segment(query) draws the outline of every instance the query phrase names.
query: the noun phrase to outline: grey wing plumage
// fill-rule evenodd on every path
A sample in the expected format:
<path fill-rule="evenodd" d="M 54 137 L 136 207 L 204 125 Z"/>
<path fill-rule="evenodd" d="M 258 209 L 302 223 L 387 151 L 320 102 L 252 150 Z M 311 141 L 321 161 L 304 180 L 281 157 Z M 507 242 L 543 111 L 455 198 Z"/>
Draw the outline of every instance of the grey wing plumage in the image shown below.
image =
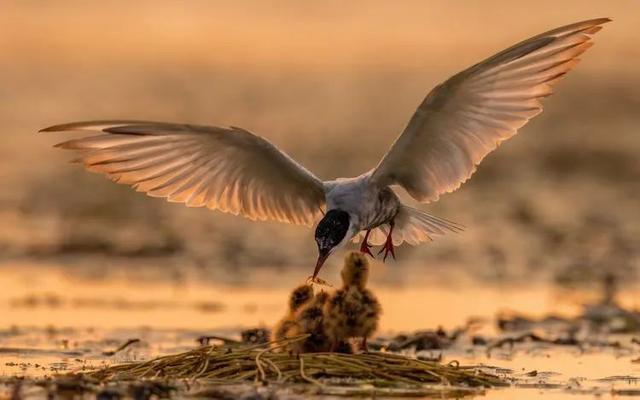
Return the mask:
<path fill-rule="evenodd" d="M 55 146 L 80 151 L 78 161 L 91 171 L 102 173 L 115 182 L 132 186 L 137 190 L 155 197 L 163 197 L 172 202 L 180 202 L 192 207 L 207 207 L 257 220 L 273 220 L 298 224 L 311 225 L 317 218 L 326 203 L 322 181 L 268 141 L 243 129 L 234 127 L 226 128 L 155 122 L 117 120 L 80 122 L 54 126 L 41 131 L 89 131 L 97 134 L 66 141 Z"/>
<path fill-rule="evenodd" d="M 579 56 L 592 45 L 591 38 L 609 19 L 601 18 L 571 24 L 539 35 L 517 44 L 457 74 L 432 90 L 419 107 L 404 130 L 372 173 L 372 180 L 381 186 L 400 185 L 415 199 L 422 202 L 436 201 L 442 193 L 454 191 L 471 176 L 482 159 L 502 142 L 516 134 L 518 130 L 542 110 L 540 99 L 551 94 L 553 85 L 577 64 Z"/>

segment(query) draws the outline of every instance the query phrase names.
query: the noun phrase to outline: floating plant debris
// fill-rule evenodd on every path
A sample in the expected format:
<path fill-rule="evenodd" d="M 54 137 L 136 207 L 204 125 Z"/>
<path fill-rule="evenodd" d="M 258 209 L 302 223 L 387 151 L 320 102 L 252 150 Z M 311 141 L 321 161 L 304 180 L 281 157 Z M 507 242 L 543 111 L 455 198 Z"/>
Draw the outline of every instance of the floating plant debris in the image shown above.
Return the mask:
<path fill-rule="evenodd" d="M 105 351 L 104 350 L 102 354 L 105 356 L 112 356 L 121 351 L 124 350 L 130 346 L 134 344 L 140 343 L 140 339 L 136 338 L 134 338 L 128 340 L 124 343 L 116 348 L 115 350 Z"/>

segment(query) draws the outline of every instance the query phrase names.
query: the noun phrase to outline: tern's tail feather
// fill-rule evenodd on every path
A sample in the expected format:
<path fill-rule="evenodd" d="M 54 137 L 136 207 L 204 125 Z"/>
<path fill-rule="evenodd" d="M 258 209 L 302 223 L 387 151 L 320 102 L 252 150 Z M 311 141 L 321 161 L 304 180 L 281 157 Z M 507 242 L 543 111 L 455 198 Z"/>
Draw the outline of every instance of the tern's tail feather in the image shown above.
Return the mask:
<path fill-rule="evenodd" d="M 411 245 L 416 245 L 422 242 L 432 240 L 432 236 L 437 235 L 443 235 L 448 232 L 461 232 L 464 228 L 462 225 L 434 216 L 424 211 L 403 205 L 401 208 L 394 221 L 393 240 L 394 245 L 397 246 L 405 242 Z M 385 224 L 372 230 L 369 239 L 369 243 L 373 245 L 383 245 L 389 231 L 389 225 Z M 353 240 L 359 242 L 365 236 L 363 232 Z"/>

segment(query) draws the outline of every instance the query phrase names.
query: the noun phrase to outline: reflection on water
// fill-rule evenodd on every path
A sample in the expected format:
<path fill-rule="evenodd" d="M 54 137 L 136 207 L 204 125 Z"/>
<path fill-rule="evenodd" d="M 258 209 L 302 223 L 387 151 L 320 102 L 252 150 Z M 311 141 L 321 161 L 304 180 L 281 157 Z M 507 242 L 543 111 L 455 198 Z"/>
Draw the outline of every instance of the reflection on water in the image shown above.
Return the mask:
<path fill-rule="evenodd" d="M 242 327 L 270 326 L 284 313 L 289 287 L 297 282 L 298 269 L 287 273 L 262 270 L 256 273 L 252 284 L 216 284 L 183 276 L 180 280 L 168 279 L 159 272 L 151 279 L 144 279 L 150 272 L 121 274 L 115 269 L 96 278 L 79 277 L 66 267 L 14 263 L 0 268 L 0 376 L 40 376 L 173 353 L 193 348 L 199 336 L 214 334 L 236 337 Z M 499 334 L 493 321 L 497 310 L 511 310 L 534 315 L 543 315 L 550 312 L 571 316 L 579 313 L 580 305 L 548 285 L 494 287 L 461 283 L 453 285 L 423 283 L 401 287 L 374 280 L 373 287 L 384 308 L 379 335 L 390 337 L 395 333 L 442 327 L 449 329 L 462 325 L 472 317 L 485 322 L 477 332 L 489 338 Z M 433 357 L 442 354 L 444 362 L 456 359 L 465 364 L 482 364 L 496 368 L 495 373 L 518 378 L 521 385 L 534 385 L 536 391 L 545 386 L 544 395 L 553 398 L 566 394 L 567 387 L 588 394 L 610 388 L 635 388 L 633 377 L 640 377 L 640 364 L 630 362 L 636 357 L 629 337 L 620 335 L 615 338 L 626 345 L 619 348 L 593 348 L 563 347 L 540 343 L 517 344 L 487 351 L 486 347 L 472 345 L 469 338 L 447 350 L 422 351 L 424 356 Z M 491 390 L 488 398 L 513 398 L 521 389 Z M 633 295 L 622 293 L 618 299 L 627 307 L 639 306 Z M 133 338 L 140 340 L 112 356 L 104 355 Z M 402 271 L 406 274 L 421 273 L 410 268 Z"/>
<path fill-rule="evenodd" d="M 99 279 L 78 278 L 63 268 L 38 268 L 33 266 L 12 264 L 13 268 L 0 268 L 0 287 L 4 288 L 0 295 L 0 325 L 72 327 L 123 328 L 141 327 L 180 329 L 229 329 L 273 324 L 285 312 L 288 289 L 305 278 L 304 272 L 297 270 L 287 273 L 263 270 L 255 272 L 255 283 L 242 285 L 218 284 L 183 278 L 179 282 L 157 279 L 150 281 L 108 275 Z M 577 313 L 577 304 L 560 302 L 549 286 L 517 287 L 494 287 L 461 283 L 453 287 L 425 283 L 418 286 L 389 286 L 375 280 L 372 286 L 384 307 L 381 325 L 381 332 L 405 331 L 442 326 L 448 329 L 462 324 L 470 317 L 491 318 L 497 310 L 508 308 L 527 313 L 540 314 L 552 309 L 562 313 Z M 404 268 L 401 273 L 411 275 L 411 269 Z M 332 279 L 333 283 L 338 284 L 339 279 Z"/>

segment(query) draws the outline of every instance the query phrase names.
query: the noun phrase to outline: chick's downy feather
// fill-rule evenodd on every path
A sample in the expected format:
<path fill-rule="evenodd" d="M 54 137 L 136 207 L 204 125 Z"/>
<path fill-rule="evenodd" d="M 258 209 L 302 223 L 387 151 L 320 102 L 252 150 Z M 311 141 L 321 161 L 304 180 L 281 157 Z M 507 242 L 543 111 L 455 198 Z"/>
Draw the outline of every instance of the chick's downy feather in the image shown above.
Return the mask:
<path fill-rule="evenodd" d="M 325 320 L 325 328 L 334 348 L 338 341 L 354 337 L 363 338 L 363 343 L 366 347 L 366 339 L 372 335 L 378 327 L 379 317 L 381 313 L 381 306 L 374 294 L 365 287 L 368 277 L 369 264 L 364 255 L 355 252 L 349 254 L 345 260 L 345 264 L 342 271 L 343 287 L 335 292 L 328 300 L 324 308 Z"/>

